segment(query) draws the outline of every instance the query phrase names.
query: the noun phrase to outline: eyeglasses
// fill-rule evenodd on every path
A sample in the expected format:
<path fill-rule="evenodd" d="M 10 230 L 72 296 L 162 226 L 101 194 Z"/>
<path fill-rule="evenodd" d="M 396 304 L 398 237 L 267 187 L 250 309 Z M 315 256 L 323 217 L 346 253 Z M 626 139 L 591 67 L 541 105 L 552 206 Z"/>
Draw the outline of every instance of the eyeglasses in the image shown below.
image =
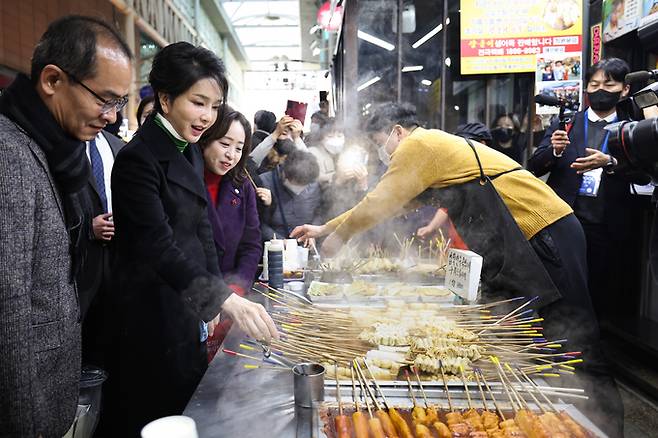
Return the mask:
<path fill-rule="evenodd" d="M 63 69 L 59 67 L 62 71 L 68 75 L 71 79 L 80 85 L 92 95 L 102 103 L 101 109 L 101 113 L 104 114 L 114 110 L 114 111 L 118 112 L 125 107 L 129 100 L 128 96 L 120 97 L 118 98 L 106 99 L 102 97 L 95 92 L 72 74 Z"/>

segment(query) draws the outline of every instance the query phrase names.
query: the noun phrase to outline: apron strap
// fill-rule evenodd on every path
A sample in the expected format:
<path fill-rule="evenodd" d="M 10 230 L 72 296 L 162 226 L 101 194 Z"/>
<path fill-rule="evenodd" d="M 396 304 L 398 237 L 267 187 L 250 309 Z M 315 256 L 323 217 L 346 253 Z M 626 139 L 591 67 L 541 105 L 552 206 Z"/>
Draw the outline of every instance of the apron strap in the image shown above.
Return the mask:
<path fill-rule="evenodd" d="M 476 158 L 480 173 L 480 184 L 485 186 L 486 182 L 487 184 L 488 178 L 484 172 L 481 162 L 474 145 L 470 139 L 469 138 L 465 138 L 465 140 L 471 148 Z"/>
<path fill-rule="evenodd" d="M 487 183 L 487 181 L 492 181 L 501 176 L 519 170 L 523 170 L 522 165 L 499 173 L 491 176 L 485 174 L 478 154 L 476 150 L 474 145 L 470 139 L 465 138 L 466 141 L 472 149 L 477 161 L 480 172 L 480 184 L 483 185 Z"/>

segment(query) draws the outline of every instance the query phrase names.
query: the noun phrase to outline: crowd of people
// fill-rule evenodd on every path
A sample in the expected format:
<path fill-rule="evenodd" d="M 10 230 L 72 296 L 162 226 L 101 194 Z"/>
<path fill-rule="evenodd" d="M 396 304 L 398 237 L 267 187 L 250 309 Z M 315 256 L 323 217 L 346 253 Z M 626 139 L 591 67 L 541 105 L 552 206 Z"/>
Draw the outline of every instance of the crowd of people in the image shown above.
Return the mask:
<path fill-rule="evenodd" d="M 470 248 L 484 256 L 483 290 L 525 294 L 531 284 L 549 333 L 557 338 L 570 331 L 570 347 L 588 355 L 582 379 L 593 400 L 605 400 L 602 409 L 585 409 L 612 436 L 620 436 L 622 405 L 600 349 L 596 314 L 614 287 L 609 268 L 616 246 L 609 229 L 623 230 L 623 205 L 629 198 L 628 182 L 643 182 L 616 173 L 617 162 L 608 154 L 605 124 L 615 121 L 615 103 L 629 91 L 622 81 L 629 67 L 619 59 L 602 60 L 588 71 L 587 86 L 590 108 L 578 114 L 564 132 L 553 124 L 524 169 L 518 138 L 521 123 L 512 113 L 497 116 L 491 130 L 479 122 L 461 125 L 455 135 L 421 126 L 411 105 L 386 103 L 373 111 L 359 140 L 349 145 L 339 118 L 330 117 L 325 103 L 311 118 L 311 130 L 305 135 L 302 121 L 261 110 L 251 123 L 240 111 L 225 104 L 229 86 L 221 60 L 209 50 L 179 41 L 158 51 L 149 76 L 152 94 L 143 98 L 137 110 L 138 129 L 128 145 L 104 130 L 127 103 L 133 61 L 131 51 L 113 27 L 95 18 L 68 16 L 51 23 L 34 50 L 30 76 L 20 74 L 0 98 L 0 267 L 0 393 L 0 436 L 63 436 L 75 415 L 81 364 L 92 364 L 107 370 L 101 428 L 102 436 L 137 436 L 141 427 L 153 419 L 182 412 L 232 323 L 262 343 L 279 336 L 265 308 L 244 298 L 256 278 L 265 240 L 295 236 L 309 246 L 323 238 L 323 253 L 333 256 L 352 236 L 381 227 L 406 229 L 401 233 L 427 239 L 443 227 L 457 248 Z M 551 172 L 547 184 L 535 177 Z"/>

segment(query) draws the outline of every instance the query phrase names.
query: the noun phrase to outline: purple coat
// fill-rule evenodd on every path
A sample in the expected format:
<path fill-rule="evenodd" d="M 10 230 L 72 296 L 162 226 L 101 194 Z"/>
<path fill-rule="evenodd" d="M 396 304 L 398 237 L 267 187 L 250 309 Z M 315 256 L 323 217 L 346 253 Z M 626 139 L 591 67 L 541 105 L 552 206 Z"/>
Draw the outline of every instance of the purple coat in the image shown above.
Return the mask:
<path fill-rule="evenodd" d="M 260 225 L 256 204 L 256 196 L 254 188 L 248 181 L 240 185 L 235 183 L 227 178 L 222 178 L 219 189 L 217 206 L 213 208 L 213 202 L 209 203 L 208 213 L 218 254 L 220 270 L 227 284 L 235 284 L 247 291 L 251 289 L 256 273 L 258 264 L 262 256 Z"/>

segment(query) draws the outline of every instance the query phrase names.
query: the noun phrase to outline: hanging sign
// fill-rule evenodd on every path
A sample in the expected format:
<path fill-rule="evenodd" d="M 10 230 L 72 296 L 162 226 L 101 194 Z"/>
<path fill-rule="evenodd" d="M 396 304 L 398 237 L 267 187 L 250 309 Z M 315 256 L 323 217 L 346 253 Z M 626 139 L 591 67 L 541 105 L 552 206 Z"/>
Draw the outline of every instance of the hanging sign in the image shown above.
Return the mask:
<path fill-rule="evenodd" d="M 528 0 L 521 2 L 517 0 L 462 0 L 460 5 L 461 53 L 461 74 L 483 74 L 529 72 L 535 71 L 537 56 L 541 54 L 582 52 L 582 0 Z"/>

